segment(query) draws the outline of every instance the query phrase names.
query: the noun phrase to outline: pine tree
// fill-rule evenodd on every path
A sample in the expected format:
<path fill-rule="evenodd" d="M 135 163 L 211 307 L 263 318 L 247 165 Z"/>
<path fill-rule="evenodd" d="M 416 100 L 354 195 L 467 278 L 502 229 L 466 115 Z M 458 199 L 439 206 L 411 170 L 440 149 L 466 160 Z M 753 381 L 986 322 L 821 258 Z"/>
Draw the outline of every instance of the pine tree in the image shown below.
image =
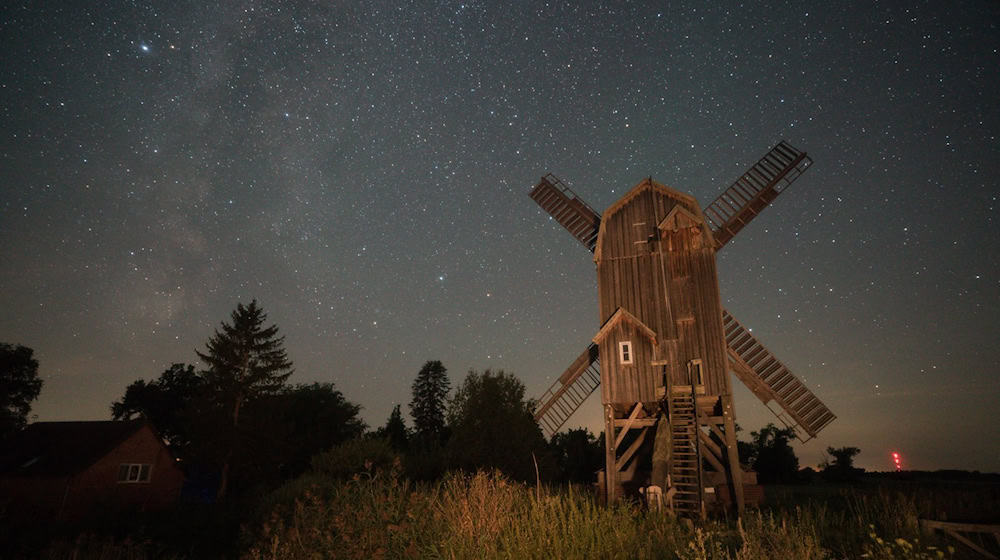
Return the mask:
<path fill-rule="evenodd" d="M 376 436 L 387 439 L 392 448 L 397 451 L 405 451 L 408 441 L 408 431 L 401 413 L 401 407 L 396 403 L 387 421 L 386 425 L 380 428 L 376 432 Z"/>
<path fill-rule="evenodd" d="M 230 465 L 239 437 L 240 410 L 246 402 L 259 396 L 274 393 L 281 389 L 292 372 L 292 362 L 288 359 L 283 345 L 284 337 L 277 337 L 278 326 L 263 327 L 266 315 L 254 299 L 247 307 L 239 303 L 231 315 L 232 324 L 223 323 L 206 344 L 207 353 L 196 352 L 199 357 L 209 367 L 205 372 L 205 379 L 214 399 L 218 405 L 224 408 L 232 429 L 221 465 L 221 478 L 217 498 L 222 499 L 227 492 Z"/>
<path fill-rule="evenodd" d="M 440 361 L 427 361 L 419 372 L 412 386 L 412 400 L 409 405 L 414 424 L 414 432 L 417 440 L 425 446 L 442 443 L 445 432 L 445 421 L 446 399 L 450 386 L 447 371 Z"/>

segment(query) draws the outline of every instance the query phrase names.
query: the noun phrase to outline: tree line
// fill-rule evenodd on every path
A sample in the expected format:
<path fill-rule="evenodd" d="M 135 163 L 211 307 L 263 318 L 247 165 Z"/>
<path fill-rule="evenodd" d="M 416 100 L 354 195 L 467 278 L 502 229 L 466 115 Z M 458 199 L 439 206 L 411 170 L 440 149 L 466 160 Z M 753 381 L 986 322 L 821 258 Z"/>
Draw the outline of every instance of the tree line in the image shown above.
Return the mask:
<path fill-rule="evenodd" d="M 208 500 L 225 500 L 229 493 L 245 494 L 274 487 L 317 467 L 342 474 L 373 472 L 381 456 L 384 468 L 401 468 L 411 480 L 433 480 L 449 470 L 499 469 L 512 479 L 590 484 L 604 464 L 604 436 L 581 428 L 557 433 L 547 442 L 532 415 L 536 403 L 527 397 L 524 384 L 515 376 L 502 370 L 470 371 L 453 391 L 446 367 L 438 360 L 427 361 L 414 377 L 408 409 L 413 427 L 407 427 L 400 404 L 394 407 L 385 424 L 371 431 L 359 416 L 361 407 L 350 401 L 331 383 L 290 384 L 294 369 L 276 325 L 267 325 L 267 315 L 255 300 L 238 306 L 206 342 L 204 350 L 195 351 L 202 366 L 175 362 L 153 381 L 135 380 L 111 406 L 112 419 L 127 420 L 142 416 L 149 419 L 180 461 L 188 477 L 190 491 Z M 0 343 L 0 440 L 23 428 L 42 387 L 31 348 Z M 762 483 L 789 482 L 800 478 L 797 458 L 789 443 L 795 432 L 771 425 L 751 433 L 750 442 L 739 441 L 740 461 L 758 472 Z M 857 447 L 827 448 L 832 460 L 821 466 L 825 478 L 849 481 L 861 472 L 852 466 Z"/>
<path fill-rule="evenodd" d="M 208 499 L 225 500 L 227 495 L 255 493 L 312 470 L 346 476 L 369 472 L 394 464 L 414 480 L 433 480 L 450 470 L 499 469 L 515 480 L 531 480 L 591 482 L 603 462 L 603 442 L 586 430 L 572 430 L 547 441 L 533 417 L 534 402 L 526 397 L 525 385 L 513 375 L 500 370 L 471 371 L 453 391 L 446 367 L 438 360 L 427 361 L 415 376 L 408 408 L 413 428 L 408 428 L 400 405 L 396 405 L 384 425 L 370 431 L 359 416 L 361 407 L 349 401 L 332 383 L 292 384 L 293 365 L 284 348 L 284 339 L 255 300 L 248 305 L 238 304 L 227 322 L 223 322 L 201 351 L 195 351 L 202 367 L 176 362 L 152 381 L 137 380 L 127 386 L 122 397 L 110 405 L 113 420 L 147 417 L 180 460 L 188 476 L 190 490 Z"/>

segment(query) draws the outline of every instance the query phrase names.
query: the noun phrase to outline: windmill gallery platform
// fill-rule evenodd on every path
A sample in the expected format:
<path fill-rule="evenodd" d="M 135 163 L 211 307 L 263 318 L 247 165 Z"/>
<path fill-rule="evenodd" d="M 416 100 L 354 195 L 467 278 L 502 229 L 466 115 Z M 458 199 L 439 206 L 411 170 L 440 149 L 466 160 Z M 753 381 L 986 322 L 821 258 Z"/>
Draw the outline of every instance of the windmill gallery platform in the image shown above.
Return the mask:
<path fill-rule="evenodd" d="M 745 502 L 744 485 L 756 483 L 753 474 L 741 470 L 737 450 L 730 370 L 802 440 L 810 439 L 836 418 L 822 402 L 721 305 L 715 254 L 811 165 L 808 155 L 781 141 L 703 210 L 693 197 L 646 178 L 600 215 L 553 175 L 544 176 L 529 196 L 593 254 L 598 280 L 599 325 L 591 342 L 541 398 L 534 417 L 549 435 L 556 432 L 600 385 L 604 412 L 606 465 L 601 486 L 609 501 L 619 498 L 627 488 L 652 488 L 678 514 L 700 518 L 713 503 L 734 503 L 741 511 Z"/>

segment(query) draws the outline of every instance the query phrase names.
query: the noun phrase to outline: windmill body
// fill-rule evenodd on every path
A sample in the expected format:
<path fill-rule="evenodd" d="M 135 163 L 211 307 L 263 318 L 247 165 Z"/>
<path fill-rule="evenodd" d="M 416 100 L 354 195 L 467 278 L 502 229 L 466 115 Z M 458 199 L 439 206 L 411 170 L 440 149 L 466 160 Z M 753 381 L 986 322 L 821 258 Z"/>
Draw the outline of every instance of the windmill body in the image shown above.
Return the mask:
<path fill-rule="evenodd" d="M 602 402 L 620 407 L 639 402 L 653 405 L 662 398 L 666 380 L 673 386 L 690 385 L 689 369 L 702 369 L 696 384 L 704 394 L 729 394 L 726 349 L 715 261 L 715 245 L 698 204 L 692 197 L 645 179 L 604 213 L 594 256 L 597 271 L 601 328 L 594 340 L 598 344 L 602 377 Z M 631 349 L 631 357 L 621 355 Z"/>
<path fill-rule="evenodd" d="M 744 506 L 744 486 L 755 483 L 754 475 L 742 472 L 737 456 L 730 370 L 735 373 L 785 424 L 811 437 L 835 416 L 737 321 L 722 308 L 714 254 L 810 164 L 808 157 L 783 142 L 778 145 L 703 211 L 694 197 L 646 179 L 599 215 L 552 175 L 545 176 L 530 196 L 594 254 L 598 281 L 599 326 L 591 343 L 540 399 L 535 417 L 546 431 L 553 434 L 599 385 L 605 422 L 606 464 L 601 485 L 610 501 L 620 496 L 628 487 L 653 487 L 675 511 L 692 516 L 704 515 L 706 504 L 714 500 Z"/>

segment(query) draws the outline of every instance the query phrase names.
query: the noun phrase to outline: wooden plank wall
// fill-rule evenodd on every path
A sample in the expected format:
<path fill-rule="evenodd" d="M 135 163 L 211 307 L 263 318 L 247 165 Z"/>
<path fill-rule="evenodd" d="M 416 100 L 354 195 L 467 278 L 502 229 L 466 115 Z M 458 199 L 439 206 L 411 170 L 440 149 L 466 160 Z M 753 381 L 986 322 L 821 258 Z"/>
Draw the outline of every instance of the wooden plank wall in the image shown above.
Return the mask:
<path fill-rule="evenodd" d="M 670 233 L 654 243 L 646 243 L 650 236 L 661 236 L 656 226 L 677 204 L 681 204 L 695 215 L 701 215 L 695 203 L 662 191 L 650 185 L 626 196 L 628 200 L 604 216 L 597 261 L 601 325 L 621 306 L 657 333 L 660 343 L 657 347 L 649 346 L 650 358 L 640 355 L 639 333 L 628 334 L 619 329 L 603 341 L 601 349 L 602 390 L 605 404 L 656 400 L 655 391 L 660 381 L 660 367 L 649 367 L 638 373 L 635 366 L 621 366 L 618 362 L 618 342 L 630 336 L 637 350 L 637 363 L 649 364 L 653 360 L 667 360 L 673 383 L 688 383 L 687 364 L 692 359 L 702 359 L 706 390 L 710 394 L 728 393 L 724 330 L 716 273 L 714 250 L 698 232 L 685 229 Z"/>
<path fill-rule="evenodd" d="M 614 375 L 607 376 L 602 381 L 602 396 L 605 403 L 622 404 L 640 402 L 654 402 L 658 400 L 656 389 L 659 384 L 658 368 L 652 367 L 651 363 L 654 359 L 654 346 L 647 336 L 626 321 L 618 324 L 600 344 L 601 367 L 603 378 L 607 359 L 607 368 L 615 371 Z M 619 344 L 623 341 L 631 341 L 634 361 L 631 365 L 622 365 L 619 360 Z"/>

